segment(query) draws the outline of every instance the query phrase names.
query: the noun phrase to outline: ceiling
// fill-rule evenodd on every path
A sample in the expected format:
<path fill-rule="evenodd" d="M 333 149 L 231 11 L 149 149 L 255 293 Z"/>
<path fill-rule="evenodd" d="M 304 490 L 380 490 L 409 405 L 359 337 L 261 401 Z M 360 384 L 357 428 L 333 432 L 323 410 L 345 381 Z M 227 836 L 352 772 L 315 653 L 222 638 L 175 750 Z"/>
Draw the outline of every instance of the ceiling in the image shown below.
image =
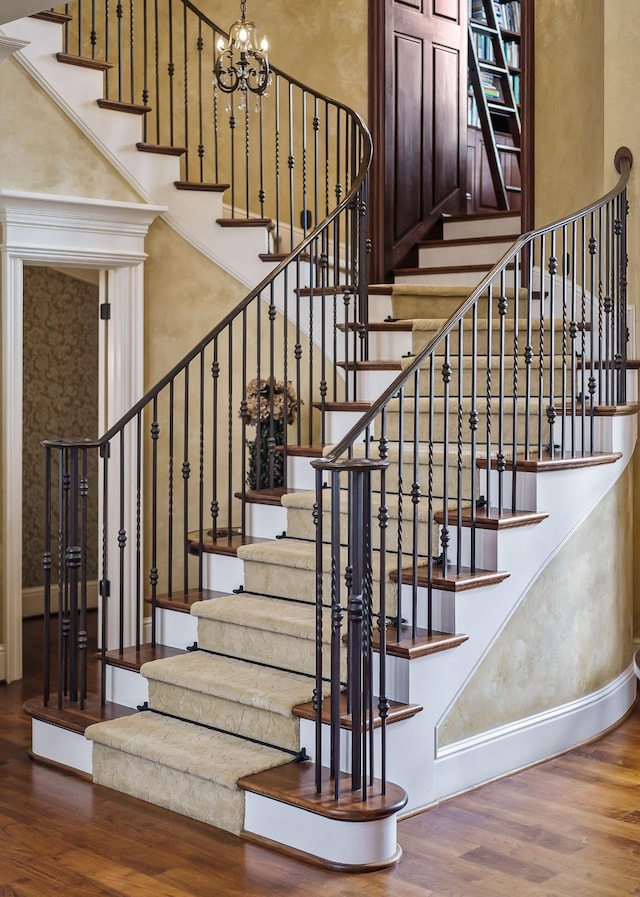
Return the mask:
<path fill-rule="evenodd" d="M 46 0 L 14 0 L 0 0 L 0 24 L 8 22 L 51 7 L 55 4 L 52 1 L 48 6 Z"/>

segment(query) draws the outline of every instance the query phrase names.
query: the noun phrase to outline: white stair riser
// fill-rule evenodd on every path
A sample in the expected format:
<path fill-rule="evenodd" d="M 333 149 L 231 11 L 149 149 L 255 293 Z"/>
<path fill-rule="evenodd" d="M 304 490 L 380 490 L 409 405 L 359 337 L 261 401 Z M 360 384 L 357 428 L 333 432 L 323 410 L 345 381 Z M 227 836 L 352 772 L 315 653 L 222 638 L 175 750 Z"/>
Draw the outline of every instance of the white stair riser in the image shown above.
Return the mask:
<path fill-rule="evenodd" d="M 376 371 L 372 370 L 362 371 L 348 371 L 348 395 L 355 398 L 359 401 L 375 402 L 393 381 L 402 373 L 398 370 L 382 370 Z"/>
<path fill-rule="evenodd" d="M 171 647 L 185 649 L 197 641 L 197 620 L 191 614 L 162 609 L 156 609 L 156 639 L 158 643 Z"/>
<path fill-rule="evenodd" d="M 106 668 L 106 700 L 115 703 L 128 707 L 136 708 L 148 701 L 148 687 L 147 680 L 136 671 L 121 668 L 108 664 Z"/>
<path fill-rule="evenodd" d="M 247 791 L 245 802 L 245 816 L 244 831 L 273 841 L 276 831 L 278 842 L 311 857 L 318 857 L 330 863 L 356 869 L 373 863 L 392 862 L 397 853 L 397 825 L 395 815 L 384 819 L 354 824 L 321 816 Z"/>
<path fill-rule="evenodd" d="M 249 536 L 263 538 L 275 538 L 286 531 L 287 519 L 286 509 L 280 506 L 267 505 L 251 502 L 246 504 L 246 531 Z"/>
<path fill-rule="evenodd" d="M 384 332 L 376 331 L 372 331 L 369 335 L 368 347 L 369 351 L 369 359 L 375 360 L 399 359 L 406 355 L 412 351 L 412 331 L 406 331 Z"/>
<path fill-rule="evenodd" d="M 325 413 L 325 444 L 336 444 L 340 442 L 361 419 L 363 412 L 357 411 L 335 411 L 333 410 Z M 369 432 L 375 436 L 374 428 L 372 427 Z"/>
<path fill-rule="evenodd" d="M 451 220 L 443 219 L 443 233 L 444 239 L 465 239 L 473 237 L 484 237 L 516 234 L 521 232 L 521 221 L 519 215 L 507 216 L 498 215 L 485 218 L 478 218 L 470 217 L 466 219 Z"/>
<path fill-rule="evenodd" d="M 34 756 L 91 775 L 92 771 L 92 743 L 87 741 L 83 735 L 36 719 L 32 719 L 32 752 Z"/>
<path fill-rule="evenodd" d="M 242 561 L 234 556 L 206 553 L 203 557 L 203 589 L 226 592 L 230 593 L 242 586 L 243 582 L 243 568 Z"/>
<path fill-rule="evenodd" d="M 311 465 L 312 458 L 301 456 L 288 456 L 287 461 L 287 482 L 288 488 L 307 490 L 315 490 L 316 486 L 316 471 Z M 326 477 L 323 477 L 323 481 L 326 481 Z"/>
<path fill-rule="evenodd" d="M 403 274 L 401 273 L 396 274 L 394 279 L 396 284 L 400 284 L 404 283 L 411 284 L 437 285 L 448 286 L 454 281 L 457 286 L 466 286 L 470 287 L 470 293 L 472 288 L 478 285 L 488 272 L 488 270 L 483 272 L 473 271 L 468 271 L 433 273 L 426 271 L 422 271 L 418 273 Z M 514 283 L 513 272 L 507 270 L 505 280 L 506 286 L 513 286 Z"/>
<path fill-rule="evenodd" d="M 444 242 L 437 246 L 419 247 L 418 256 L 418 267 L 442 267 L 454 265 L 493 264 L 500 260 L 512 245 L 513 241 L 509 240 L 498 242 L 485 242 L 479 240 L 471 244 L 465 245 L 448 244 Z"/>

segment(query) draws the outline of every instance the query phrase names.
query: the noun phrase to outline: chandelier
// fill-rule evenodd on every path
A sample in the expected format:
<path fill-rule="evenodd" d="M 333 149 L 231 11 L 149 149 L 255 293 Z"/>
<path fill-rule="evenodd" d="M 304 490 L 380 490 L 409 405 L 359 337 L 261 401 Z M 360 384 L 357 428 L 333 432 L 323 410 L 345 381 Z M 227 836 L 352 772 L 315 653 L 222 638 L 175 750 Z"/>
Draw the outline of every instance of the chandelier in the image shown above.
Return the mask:
<path fill-rule="evenodd" d="M 226 94 L 239 90 L 245 94 L 249 91 L 260 95 L 265 93 L 269 84 L 270 72 L 268 57 L 268 41 L 264 36 L 258 45 L 255 22 L 246 20 L 246 0 L 241 0 L 240 7 L 241 17 L 230 28 L 228 41 L 221 36 L 217 44 L 217 53 L 214 70 L 214 84 Z"/>

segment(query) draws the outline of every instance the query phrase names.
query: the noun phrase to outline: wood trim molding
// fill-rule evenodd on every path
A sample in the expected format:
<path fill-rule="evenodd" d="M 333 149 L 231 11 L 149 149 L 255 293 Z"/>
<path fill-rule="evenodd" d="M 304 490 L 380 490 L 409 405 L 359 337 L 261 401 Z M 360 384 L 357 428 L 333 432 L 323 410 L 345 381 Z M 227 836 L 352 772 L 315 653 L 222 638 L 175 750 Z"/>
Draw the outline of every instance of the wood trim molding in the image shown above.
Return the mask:
<path fill-rule="evenodd" d="M 101 421 L 112 422 L 143 393 L 143 285 L 144 241 L 150 225 L 165 207 L 73 197 L 0 190 L 0 224 L 3 236 L 0 252 L 2 263 L 2 442 L 0 449 L 3 554 L 2 589 L 5 597 L 4 624 L 7 682 L 22 678 L 22 508 L 23 268 L 27 263 L 108 269 L 101 279 L 101 301 L 112 296 L 113 311 L 108 340 L 101 339 L 101 370 L 107 370 L 105 381 L 110 408 L 101 410 Z"/>
<path fill-rule="evenodd" d="M 29 41 L 20 40 L 15 38 L 8 37 L 0 34 L 0 63 L 13 54 L 28 45 Z"/>
<path fill-rule="evenodd" d="M 384 134 L 385 130 L 386 91 L 384 79 L 386 51 L 385 40 L 386 0 L 369 0 L 368 105 L 368 124 L 372 135 L 374 150 L 369 179 L 369 197 L 376 197 L 382 200 L 384 196 L 385 148 Z M 385 280 L 384 250 L 384 241 L 383 237 L 385 224 L 384 203 L 380 201 L 373 205 L 369 202 L 369 224 L 371 241 L 371 252 L 369 262 L 369 283 L 377 283 Z"/>
<path fill-rule="evenodd" d="M 632 662 L 626 670 L 611 682 L 600 689 L 582 698 L 446 746 L 436 748 L 436 780 L 439 784 L 436 801 L 502 777 L 563 753 L 599 736 L 623 719 L 635 702 L 637 682 Z"/>
<path fill-rule="evenodd" d="M 43 586 L 35 586 L 22 589 L 22 615 L 23 619 L 31 617 L 39 617 L 43 616 L 44 610 L 44 593 Z M 87 604 L 88 608 L 94 609 L 98 607 L 98 581 L 95 580 L 87 582 Z M 51 613 L 56 613 L 58 606 L 58 598 L 57 591 L 52 589 Z"/>
<path fill-rule="evenodd" d="M 521 168 L 522 190 L 521 223 L 523 233 L 533 230 L 535 223 L 535 142 L 534 138 L 535 96 L 534 48 L 535 44 L 535 0 L 530 0 L 521 4 L 522 18 L 521 61 L 522 112 L 521 127 Z"/>

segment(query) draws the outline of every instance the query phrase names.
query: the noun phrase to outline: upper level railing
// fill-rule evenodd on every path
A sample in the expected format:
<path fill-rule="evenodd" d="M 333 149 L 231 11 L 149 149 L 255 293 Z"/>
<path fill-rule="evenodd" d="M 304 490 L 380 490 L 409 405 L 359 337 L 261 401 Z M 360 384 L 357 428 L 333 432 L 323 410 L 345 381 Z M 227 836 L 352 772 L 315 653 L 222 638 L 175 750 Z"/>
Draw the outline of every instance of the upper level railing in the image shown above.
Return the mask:
<path fill-rule="evenodd" d="M 213 77 L 217 41 L 228 34 L 187 0 L 129 0 L 125 2 L 78 1 L 55 8 L 70 17 L 64 28 L 64 53 L 111 66 L 105 70 L 105 99 L 111 103 L 127 104 L 144 118 L 141 147 L 150 151 L 160 148 L 182 156 L 182 188 L 224 189 L 229 218 L 254 217 L 273 220 L 273 253 L 288 253 L 346 197 L 357 169 L 358 144 L 354 144 L 349 110 L 271 66 L 271 82 L 264 97 L 241 91 L 226 95 L 216 88 Z"/>
<path fill-rule="evenodd" d="M 317 559 L 321 568 L 323 543 L 331 546 L 332 566 L 330 584 L 317 575 L 317 631 L 331 630 L 330 661 L 318 649 L 317 688 L 327 676 L 333 681 L 330 756 L 324 756 L 319 734 L 315 762 L 356 769 L 364 782 L 372 779 L 376 767 L 386 781 L 386 720 L 390 706 L 386 658 L 389 643 L 416 640 L 424 643 L 450 640 L 455 624 L 443 594 L 487 574 L 477 546 L 479 530 L 521 511 L 532 511 L 519 484 L 520 471 L 535 470 L 542 463 L 566 458 L 576 465 L 598 451 L 596 418 L 627 402 L 627 186 L 631 164 L 631 152 L 622 148 L 615 157 L 620 180 L 612 192 L 576 214 L 521 237 L 441 328 L 414 330 L 414 352 L 403 371 L 342 440 L 321 459 L 311 462 L 316 469 Z M 348 704 L 353 718 L 351 756 L 344 757 L 337 692 L 343 642 L 348 642 Z M 377 756 L 371 721 L 376 714 L 381 720 L 381 738 Z M 317 733 L 323 711 L 317 708 Z"/>

